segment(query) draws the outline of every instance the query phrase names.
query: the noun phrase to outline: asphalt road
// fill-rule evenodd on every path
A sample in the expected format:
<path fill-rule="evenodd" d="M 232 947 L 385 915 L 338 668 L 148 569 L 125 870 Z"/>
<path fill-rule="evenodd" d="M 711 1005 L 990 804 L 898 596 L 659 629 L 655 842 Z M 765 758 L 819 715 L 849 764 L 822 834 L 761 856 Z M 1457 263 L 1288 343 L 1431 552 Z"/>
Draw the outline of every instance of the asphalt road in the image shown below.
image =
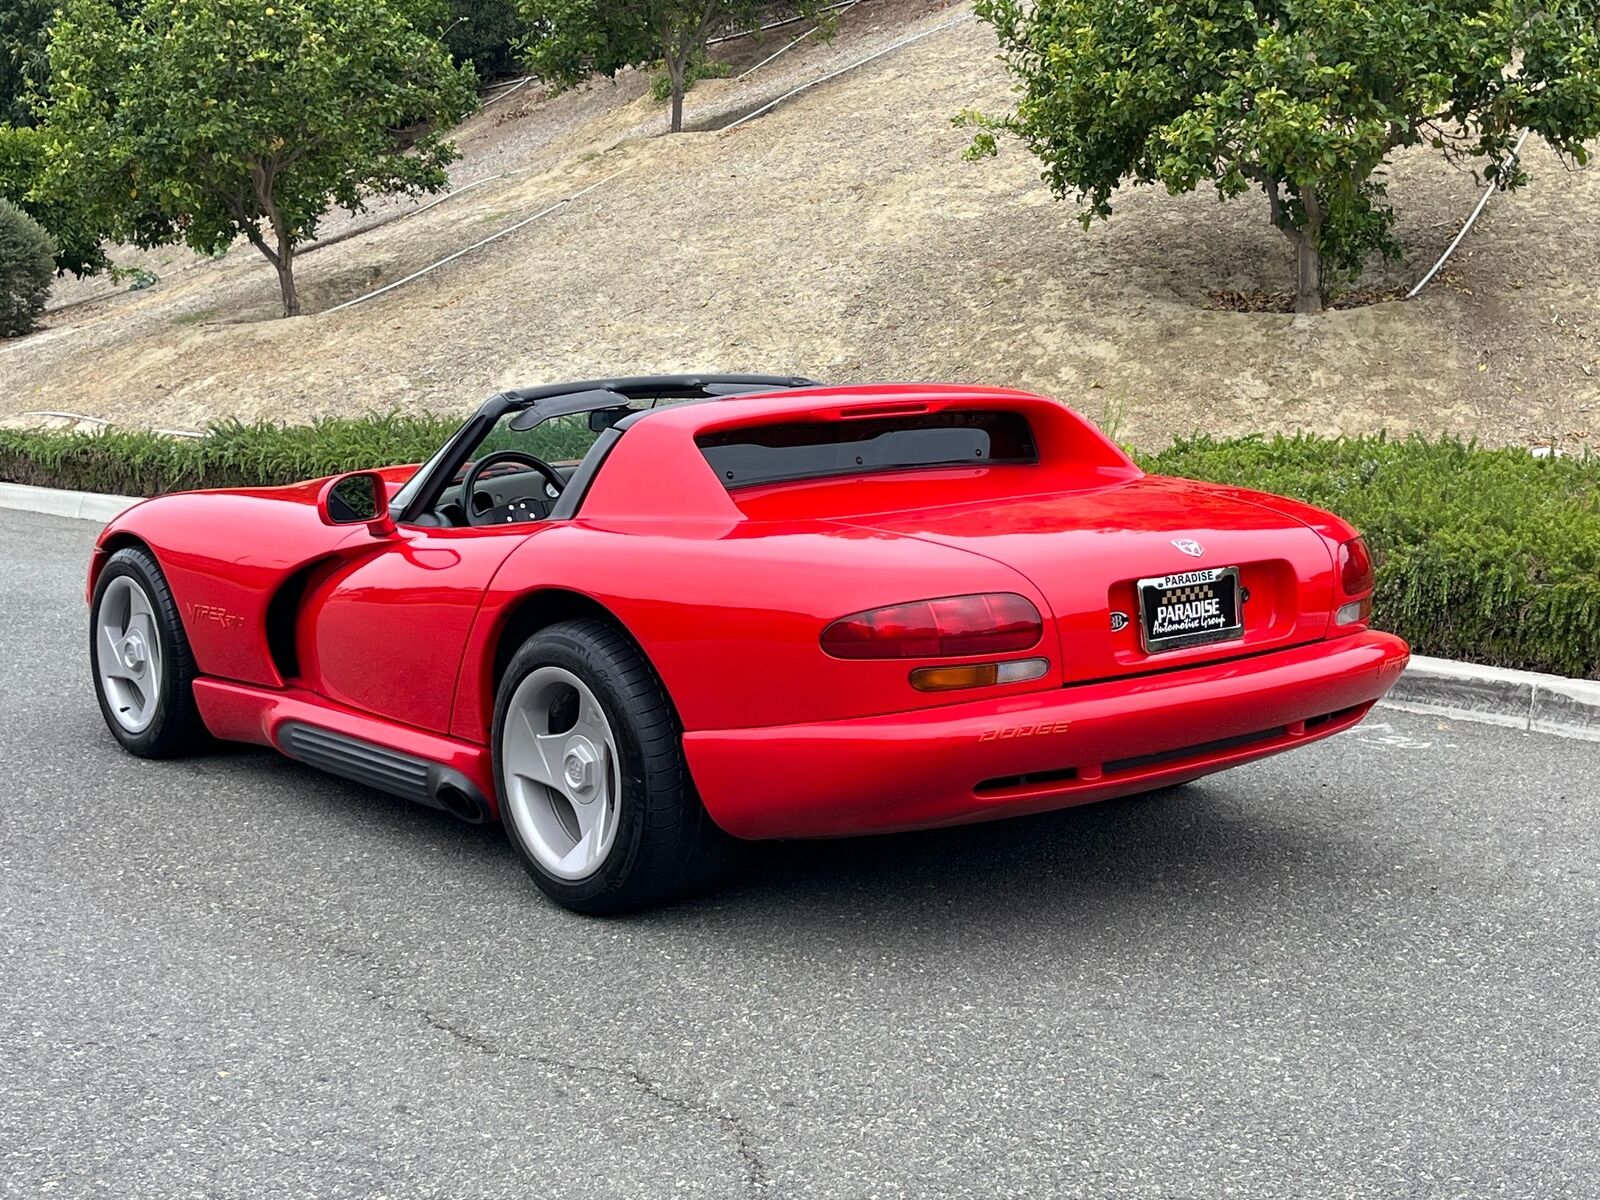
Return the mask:
<path fill-rule="evenodd" d="M 0 809 L 0 1195 L 8 1197 L 947 1197 L 1592 1197 L 1600 1193 L 1600 746 L 1390 712 L 1335 740 L 1157 797 L 950 833 L 761 849 L 727 889 L 706 900 L 625 921 L 578 919 L 540 901 L 501 837 L 253 751 L 159 765 L 124 756 L 104 730 L 87 682 L 82 576 L 93 529 L 82 523 L 0 511 L 0 761 L 9 779 Z"/>

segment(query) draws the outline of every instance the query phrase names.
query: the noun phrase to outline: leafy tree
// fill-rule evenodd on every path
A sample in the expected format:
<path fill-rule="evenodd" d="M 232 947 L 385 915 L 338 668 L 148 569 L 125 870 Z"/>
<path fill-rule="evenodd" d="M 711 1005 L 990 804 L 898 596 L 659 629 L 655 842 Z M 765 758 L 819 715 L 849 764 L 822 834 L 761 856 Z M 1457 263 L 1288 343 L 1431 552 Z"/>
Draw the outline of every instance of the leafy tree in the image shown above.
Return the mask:
<path fill-rule="evenodd" d="M 0 198 L 11 202 L 31 216 L 51 234 L 57 245 L 55 264 L 57 272 L 71 272 L 81 277 L 103 271 L 109 264 L 97 226 L 76 188 L 55 191 L 46 186 L 47 140 L 40 129 L 0 124 Z"/>
<path fill-rule="evenodd" d="M 285 316 L 300 312 L 293 271 L 295 253 L 334 204 L 356 212 L 370 194 L 435 192 L 445 186 L 454 150 L 437 131 L 469 110 L 474 102 L 471 67 L 455 67 L 440 44 L 415 30 L 402 11 L 383 0 L 147 0 L 124 21 L 107 0 L 68 0 L 57 20 L 50 48 L 51 92 L 43 126 L 51 146 L 47 190 L 77 189 L 107 235 L 143 246 L 182 240 L 201 253 L 216 253 L 243 234 L 277 269 Z"/>
<path fill-rule="evenodd" d="M 627 66 L 664 65 L 671 104 L 670 131 L 681 132 L 684 93 L 703 72 L 708 40 L 716 30 L 752 30 L 760 24 L 761 8 L 754 0 L 519 0 L 530 32 L 525 46 L 528 68 L 538 77 L 566 87 L 597 73 L 610 76 Z M 797 6 L 802 15 L 820 21 L 822 0 L 803 0 Z"/>
<path fill-rule="evenodd" d="M 56 0 L 6 0 L 0 7 L 0 121 L 15 125 L 30 125 L 33 119 L 28 97 L 31 92 L 40 90 L 48 71 L 47 55 L 48 29 Z"/>
<path fill-rule="evenodd" d="M 481 80 L 491 80 L 514 74 L 520 67 L 518 46 L 525 31 L 516 0 L 450 0 L 450 18 L 440 37 L 457 62 L 471 62 Z"/>
<path fill-rule="evenodd" d="M 1526 181 L 1508 155 L 1522 128 L 1531 129 L 1565 157 L 1585 162 L 1584 142 L 1600 135 L 1600 0 L 1159 0 L 1149 4 L 1110 0 L 978 0 L 978 14 L 994 27 L 1019 95 L 1015 110 L 997 117 L 964 112 L 956 122 L 978 127 L 969 155 L 994 154 L 998 133 L 1016 135 L 1044 163 L 1043 177 L 1059 198 L 1075 193 L 1084 225 L 1111 216 L 1113 191 L 1120 183 L 1161 184 L 1177 195 L 1210 183 L 1225 201 L 1259 186 L 1267 197 L 1270 220 L 1296 248 L 1298 265 L 1297 312 L 1320 311 L 1328 269 L 1354 279 L 1372 254 L 1399 255 L 1382 169 L 1396 149 L 1427 143 L 1454 160 L 1478 161 L 1484 175 L 1512 188 Z"/>
<path fill-rule="evenodd" d="M 0 336 L 13 336 L 28 332 L 46 303 L 54 271 L 55 244 L 43 227 L 9 201 L 0 199 Z"/>
<path fill-rule="evenodd" d="M 408 18 L 416 28 L 443 43 L 458 64 L 472 64 L 481 82 L 503 77 L 520 71 L 521 43 L 526 31 L 517 0 L 392 0 L 402 6 Z"/>

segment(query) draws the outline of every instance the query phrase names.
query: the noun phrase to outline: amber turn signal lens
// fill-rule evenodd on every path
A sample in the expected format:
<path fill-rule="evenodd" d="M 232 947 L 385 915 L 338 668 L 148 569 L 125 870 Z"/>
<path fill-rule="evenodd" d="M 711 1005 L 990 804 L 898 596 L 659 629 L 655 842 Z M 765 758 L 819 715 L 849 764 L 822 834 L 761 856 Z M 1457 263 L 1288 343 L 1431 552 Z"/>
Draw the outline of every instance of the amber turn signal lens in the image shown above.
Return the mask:
<path fill-rule="evenodd" d="M 1039 679 L 1049 670 L 1049 660 L 1044 658 L 1031 658 L 1007 662 L 919 668 L 910 672 L 910 682 L 914 688 L 924 691 L 955 690 Z"/>
<path fill-rule="evenodd" d="M 952 690 L 995 685 L 998 681 L 998 664 L 989 663 L 957 666 L 921 668 L 911 671 L 910 680 L 913 687 L 922 691 L 937 691 Z"/>

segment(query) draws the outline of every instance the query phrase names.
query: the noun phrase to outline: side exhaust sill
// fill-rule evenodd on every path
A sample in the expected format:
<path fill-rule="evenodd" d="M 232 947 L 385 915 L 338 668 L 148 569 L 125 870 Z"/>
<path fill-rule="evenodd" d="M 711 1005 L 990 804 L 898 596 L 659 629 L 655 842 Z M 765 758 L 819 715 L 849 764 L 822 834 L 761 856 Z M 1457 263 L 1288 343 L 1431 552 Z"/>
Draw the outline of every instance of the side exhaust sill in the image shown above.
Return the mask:
<path fill-rule="evenodd" d="M 487 820 L 488 803 L 475 784 L 462 773 L 441 764 L 383 747 L 339 732 L 301 722 L 284 722 L 277 731 L 278 747 L 289 757 L 334 775 L 447 812 L 473 825 Z"/>

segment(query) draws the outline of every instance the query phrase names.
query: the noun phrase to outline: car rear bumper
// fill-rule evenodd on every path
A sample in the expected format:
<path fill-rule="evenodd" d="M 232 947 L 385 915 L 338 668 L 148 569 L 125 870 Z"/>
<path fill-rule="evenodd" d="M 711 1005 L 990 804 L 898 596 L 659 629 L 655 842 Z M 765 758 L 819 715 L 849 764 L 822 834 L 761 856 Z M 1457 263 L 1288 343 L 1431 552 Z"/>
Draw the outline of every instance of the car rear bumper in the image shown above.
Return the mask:
<path fill-rule="evenodd" d="M 1207 666 L 844 722 L 686 733 L 684 742 L 692 776 L 712 818 L 728 833 L 744 838 L 827 837 L 934 827 L 1026 814 L 1122 796 L 1184 781 L 1329 736 L 1357 723 L 1398 678 L 1410 655 L 1403 640 L 1375 631 Z"/>

